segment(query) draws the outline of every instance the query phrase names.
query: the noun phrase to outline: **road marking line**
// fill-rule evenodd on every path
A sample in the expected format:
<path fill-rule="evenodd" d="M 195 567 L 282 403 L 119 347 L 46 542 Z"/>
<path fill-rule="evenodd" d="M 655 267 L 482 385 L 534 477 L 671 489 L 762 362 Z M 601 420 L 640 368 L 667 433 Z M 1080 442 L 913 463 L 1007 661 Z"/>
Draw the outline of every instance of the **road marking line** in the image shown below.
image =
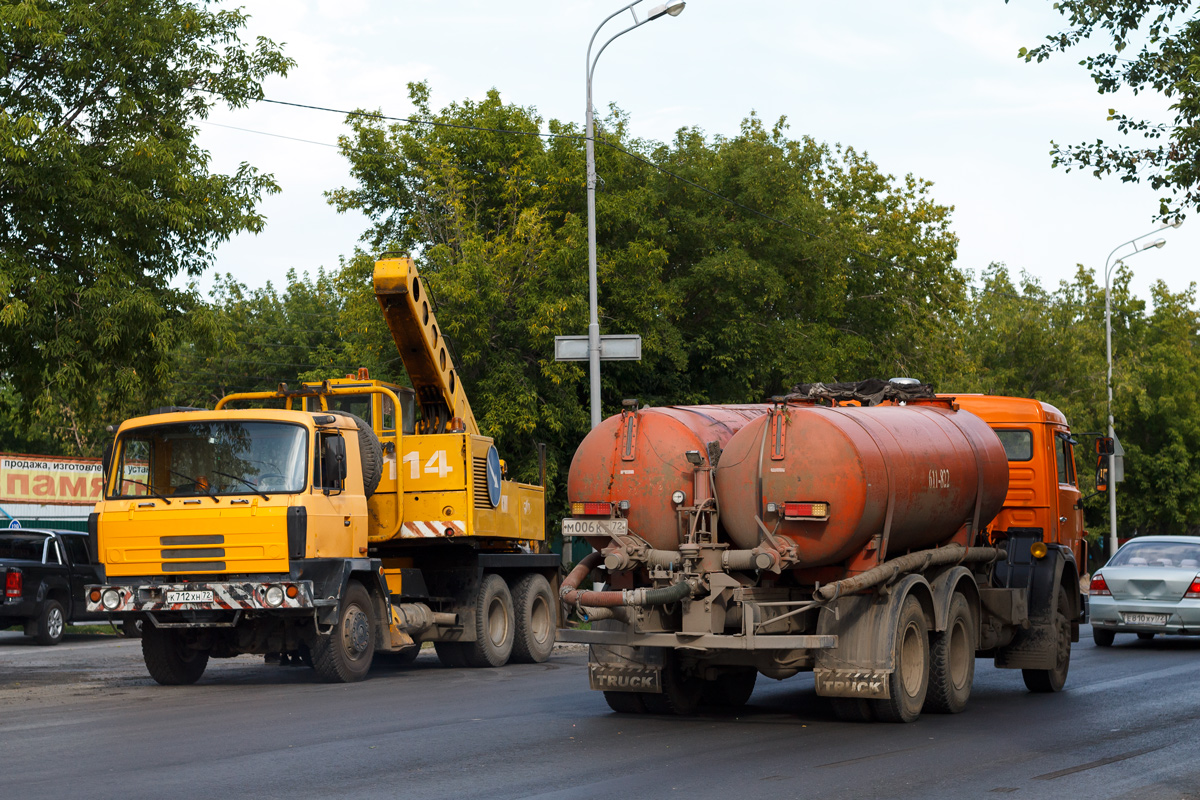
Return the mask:
<path fill-rule="evenodd" d="M 1079 687 L 1068 687 L 1067 691 L 1072 694 L 1088 694 L 1122 684 L 1135 682 L 1140 683 L 1150 679 L 1171 677 L 1176 675 L 1191 674 L 1200 671 L 1200 663 L 1196 664 L 1186 664 L 1144 673 L 1138 673 L 1123 677 L 1105 680 Z"/>

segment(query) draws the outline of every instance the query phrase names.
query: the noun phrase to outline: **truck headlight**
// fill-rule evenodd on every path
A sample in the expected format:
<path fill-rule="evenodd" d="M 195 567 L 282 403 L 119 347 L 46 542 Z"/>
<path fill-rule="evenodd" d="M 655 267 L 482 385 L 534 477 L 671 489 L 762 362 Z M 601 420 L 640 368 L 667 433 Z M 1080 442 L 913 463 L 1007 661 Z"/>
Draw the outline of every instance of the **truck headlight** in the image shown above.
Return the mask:
<path fill-rule="evenodd" d="M 265 592 L 265 599 L 267 604 L 271 606 L 278 606 L 282 604 L 284 597 L 283 589 L 277 585 L 270 585 Z"/>
<path fill-rule="evenodd" d="M 120 606 L 121 602 L 121 595 L 116 589 L 108 588 L 102 593 L 101 602 L 105 609 L 114 610 Z"/>

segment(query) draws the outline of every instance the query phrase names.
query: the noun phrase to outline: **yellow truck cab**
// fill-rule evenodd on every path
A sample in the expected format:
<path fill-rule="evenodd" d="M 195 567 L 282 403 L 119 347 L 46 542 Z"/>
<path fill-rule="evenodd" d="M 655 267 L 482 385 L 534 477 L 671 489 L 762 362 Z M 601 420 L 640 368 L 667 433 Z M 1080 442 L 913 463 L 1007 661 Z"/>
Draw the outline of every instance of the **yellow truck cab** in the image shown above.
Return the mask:
<path fill-rule="evenodd" d="M 423 641 L 433 642 L 442 661 L 450 666 L 498 666 L 510 660 L 542 661 L 553 648 L 559 558 L 545 547 L 544 488 L 507 480 L 492 438 L 480 435 L 411 259 L 392 256 L 376 263 L 375 291 L 415 388 L 373 381 L 364 369 L 345 378 L 224 397 L 213 410 L 169 408 L 121 423 L 105 465 L 105 494 L 90 518 L 89 529 L 102 571 L 101 583 L 88 588 L 88 608 L 141 629 L 143 654 L 151 676 L 164 685 L 198 681 L 209 659 L 257 652 L 273 660 L 309 662 L 323 680 L 350 681 L 365 678 L 376 652 L 394 652 L 399 662 L 415 658 Z"/>

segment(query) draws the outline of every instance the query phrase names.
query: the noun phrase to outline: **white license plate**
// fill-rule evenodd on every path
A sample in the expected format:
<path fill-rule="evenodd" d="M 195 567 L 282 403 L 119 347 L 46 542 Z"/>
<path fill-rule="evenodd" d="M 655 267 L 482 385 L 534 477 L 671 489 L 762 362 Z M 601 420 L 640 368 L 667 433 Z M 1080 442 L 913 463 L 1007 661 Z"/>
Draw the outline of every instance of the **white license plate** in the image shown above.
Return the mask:
<path fill-rule="evenodd" d="M 577 519 L 569 518 L 562 521 L 562 530 L 564 538 L 571 537 L 617 536 L 628 535 L 628 521 L 624 519 Z"/>
<path fill-rule="evenodd" d="M 1122 613 L 1125 624 L 1136 625 L 1166 625 L 1170 615 L 1162 614 L 1140 613 Z"/>
<path fill-rule="evenodd" d="M 188 590 L 184 591 L 167 591 L 165 594 L 165 602 L 169 604 L 192 603 L 212 603 L 214 600 L 214 594 L 212 590 Z"/>

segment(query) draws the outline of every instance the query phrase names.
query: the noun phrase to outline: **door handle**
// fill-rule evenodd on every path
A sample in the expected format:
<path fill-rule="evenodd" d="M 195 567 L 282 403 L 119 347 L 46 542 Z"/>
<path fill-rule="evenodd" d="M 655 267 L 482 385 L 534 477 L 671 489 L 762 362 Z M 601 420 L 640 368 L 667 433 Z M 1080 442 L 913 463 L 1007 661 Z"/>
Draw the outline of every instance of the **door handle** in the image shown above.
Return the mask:
<path fill-rule="evenodd" d="M 349 527 L 351 524 L 351 517 L 347 515 L 344 519 L 344 527 Z"/>
<path fill-rule="evenodd" d="M 1060 524 L 1066 524 L 1068 520 L 1069 519 L 1065 516 L 1061 516 L 1059 519 Z"/>

